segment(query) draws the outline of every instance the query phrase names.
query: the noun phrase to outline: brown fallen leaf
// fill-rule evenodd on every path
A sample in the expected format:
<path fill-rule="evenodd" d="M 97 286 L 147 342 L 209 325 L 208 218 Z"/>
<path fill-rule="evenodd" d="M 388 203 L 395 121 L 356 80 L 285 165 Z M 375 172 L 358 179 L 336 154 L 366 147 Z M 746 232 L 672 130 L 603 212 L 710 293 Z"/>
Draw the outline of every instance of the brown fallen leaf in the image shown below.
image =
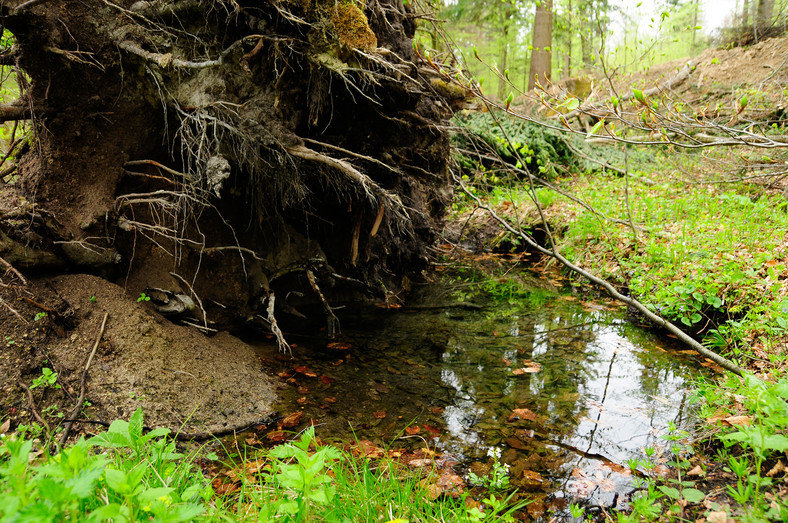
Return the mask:
<path fill-rule="evenodd" d="M 351 344 L 346 342 L 331 342 L 326 345 L 327 349 L 339 350 L 348 350 L 351 348 Z"/>
<path fill-rule="evenodd" d="M 360 457 L 366 457 L 374 459 L 381 458 L 384 454 L 383 450 L 375 445 L 371 441 L 367 440 L 360 440 L 357 444 L 351 447 L 352 452 L 356 455 Z"/>
<path fill-rule="evenodd" d="M 316 378 L 317 374 L 309 369 L 308 367 L 304 366 L 300 366 L 295 368 L 295 371 L 300 374 L 301 374 L 306 377 L 312 378 Z"/>
<path fill-rule="evenodd" d="M 535 413 L 529 409 L 525 408 L 519 409 L 514 409 L 511 415 L 509 416 L 508 421 L 511 422 L 519 420 L 534 421 L 537 417 Z"/>
<path fill-rule="evenodd" d="M 723 511 L 712 511 L 707 514 L 706 519 L 707 523 L 727 523 L 729 520 L 727 513 Z"/>
<path fill-rule="evenodd" d="M 278 431 L 273 431 L 268 433 L 266 437 L 270 441 L 274 443 L 280 443 L 286 441 L 286 436 L 284 432 L 280 430 L 276 430 Z"/>
<path fill-rule="evenodd" d="M 307 403 L 307 399 L 304 395 L 304 397 L 299 398 L 296 400 L 298 404 L 303 405 Z"/>
<path fill-rule="evenodd" d="M 706 419 L 706 423 L 713 424 L 719 421 L 721 421 L 730 416 L 730 414 L 723 410 L 719 409 L 714 412 L 712 416 Z"/>
<path fill-rule="evenodd" d="M 295 427 L 300 424 L 302 420 L 304 415 L 304 411 L 296 411 L 287 416 L 281 420 L 279 424 L 281 428 L 291 428 Z"/>
<path fill-rule="evenodd" d="M 766 475 L 769 477 L 773 477 L 780 474 L 785 472 L 786 468 L 784 464 L 783 464 L 781 460 L 777 460 L 779 461 L 768 471 Z"/>
<path fill-rule="evenodd" d="M 752 420 L 751 416 L 740 415 L 738 416 L 731 416 L 724 419 L 722 423 L 732 426 L 736 425 L 741 426 L 748 426 L 751 424 Z"/>
<path fill-rule="evenodd" d="M 421 429 L 420 428 L 419 426 L 409 426 L 405 428 L 405 430 L 406 434 L 410 435 L 414 435 L 419 433 Z"/>
<path fill-rule="evenodd" d="M 541 370 L 541 364 L 535 362 L 525 361 L 526 366 L 521 368 L 513 369 L 512 374 L 515 375 L 523 375 L 527 374 L 536 373 Z"/>
<path fill-rule="evenodd" d="M 431 425 L 425 423 L 421 425 L 421 428 L 430 433 L 432 437 L 438 437 L 441 435 L 441 431 L 437 428 Z"/>
<path fill-rule="evenodd" d="M 387 414 L 386 411 L 382 410 L 381 411 L 377 411 L 373 412 L 373 417 L 377 418 L 378 419 L 382 419 L 386 418 Z"/>
<path fill-rule="evenodd" d="M 0 434 L 7 434 L 10 429 L 10 418 L 4 421 L 0 427 Z"/>
<path fill-rule="evenodd" d="M 336 380 L 327 376 L 323 375 L 324 376 L 320 376 L 320 380 L 323 384 L 328 385 L 329 385 L 335 381 Z"/>
<path fill-rule="evenodd" d="M 700 465 L 697 465 L 687 472 L 688 477 L 689 476 L 703 476 L 706 474 L 705 473 Z"/>
<path fill-rule="evenodd" d="M 309 393 L 309 389 L 308 388 L 304 386 L 301 386 L 297 388 L 297 391 L 298 393 L 303 395 Z"/>
<path fill-rule="evenodd" d="M 338 401 L 336 397 L 327 397 L 323 399 L 325 402 L 333 404 L 338 402 L 336 401 Z"/>

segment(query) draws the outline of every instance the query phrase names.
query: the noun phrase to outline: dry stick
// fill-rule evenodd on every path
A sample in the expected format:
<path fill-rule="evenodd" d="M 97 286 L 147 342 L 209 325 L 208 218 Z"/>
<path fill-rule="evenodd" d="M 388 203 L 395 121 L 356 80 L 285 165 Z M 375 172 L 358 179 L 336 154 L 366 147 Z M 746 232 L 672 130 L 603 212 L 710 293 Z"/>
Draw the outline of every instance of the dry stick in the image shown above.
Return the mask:
<path fill-rule="evenodd" d="M 48 438 L 51 438 L 51 433 L 50 428 L 48 424 L 41 416 L 38 412 L 36 408 L 35 401 L 32 392 L 29 387 L 20 380 L 17 380 L 17 383 L 27 394 L 30 404 L 31 411 L 36 420 L 43 425 L 47 433 Z"/>
<path fill-rule="evenodd" d="M 84 399 L 86 390 L 86 382 L 89 368 L 96 353 L 105 330 L 108 317 L 108 313 L 105 313 L 102 322 L 99 333 L 91 352 L 88 358 L 82 374 L 80 389 L 80 394 L 74 409 L 68 419 L 64 428 L 64 430 L 60 440 L 60 448 L 64 445 L 68 437 L 74 422 L 82 407 L 82 403 Z"/>
<path fill-rule="evenodd" d="M 740 376 L 745 372 L 731 361 L 707 349 L 701 344 L 662 317 L 654 313 L 636 299 L 622 294 L 615 289 L 612 284 L 600 278 L 573 264 L 556 251 L 552 251 L 541 246 L 520 230 L 515 228 L 488 206 L 482 203 L 480 199 L 470 191 L 459 177 L 455 176 L 455 180 L 466 194 L 474 200 L 477 206 L 485 210 L 508 231 L 518 236 L 534 249 L 557 260 L 569 269 L 579 274 L 594 284 L 606 290 L 609 295 L 615 299 L 633 307 L 658 326 L 666 329 L 684 343 L 704 356 L 726 369 Z"/>

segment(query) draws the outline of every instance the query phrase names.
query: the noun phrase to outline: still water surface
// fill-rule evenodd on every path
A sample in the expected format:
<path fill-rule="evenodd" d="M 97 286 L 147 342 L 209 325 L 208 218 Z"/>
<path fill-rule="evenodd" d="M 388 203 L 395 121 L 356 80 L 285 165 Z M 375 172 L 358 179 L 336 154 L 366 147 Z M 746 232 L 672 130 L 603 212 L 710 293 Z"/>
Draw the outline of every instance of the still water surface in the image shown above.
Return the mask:
<path fill-rule="evenodd" d="M 688 381 L 700 373 L 698 364 L 648 332 L 633 326 L 616 304 L 587 303 L 574 296 L 542 289 L 502 298 L 433 283 L 417 292 L 405 308 L 394 310 L 378 309 L 344 319 L 342 329 L 346 350 L 326 349 L 325 344 L 303 343 L 294 350 L 296 359 L 276 363 L 276 370 L 291 377 L 280 407 L 283 414 L 301 409 L 318 424 L 317 434 L 326 441 L 369 440 L 380 446 L 415 448 L 428 442 L 470 468 L 489 466 L 488 448 L 499 447 L 510 470 L 513 484 L 539 500 L 538 506 L 560 510 L 563 500 L 581 500 L 593 507 L 625 506 L 632 481 L 626 470 L 627 459 L 644 458 L 643 448 L 662 445 L 669 421 L 681 426 L 688 424 Z"/>

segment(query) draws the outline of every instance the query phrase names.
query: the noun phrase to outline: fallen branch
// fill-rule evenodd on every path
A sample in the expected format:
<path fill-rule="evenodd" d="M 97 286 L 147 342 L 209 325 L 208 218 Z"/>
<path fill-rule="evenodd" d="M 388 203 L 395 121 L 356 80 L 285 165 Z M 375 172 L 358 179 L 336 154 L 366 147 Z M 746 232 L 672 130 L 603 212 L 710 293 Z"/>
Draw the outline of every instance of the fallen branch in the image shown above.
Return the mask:
<path fill-rule="evenodd" d="M 61 448 L 64 445 L 69 435 L 74 422 L 81 409 L 86 390 L 86 382 L 90 366 L 96 353 L 102 337 L 104 333 L 109 313 L 105 313 L 102 322 L 99 333 L 85 365 L 82 375 L 80 389 L 80 394 L 75 406 L 66 423 L 59 444 Z"/>
<path fill-rule="evenodd" d="M 0 258 L 0 263 L 4 266 L 11 272 L 20 280 L 23 285 L 27 286 L 28 284 L 27 280 L 24 277 L 17 269 L 13 267 L 13 265 L 1 257 Z"/>
<path fill-rule="evenodd" d="M 521 230 L 515 228 L 506 220 L 498 215 L 495 211 L 485 204 L 474 194 L 470 191 L 459 177 L 454 176 L 455 181 L 469 197 L 473 199 L 478 207 L 483 209 L 508 231 L 522 239 L 532 248 L 555 259 L 572 271 L 582 276 L 594 284 L 604 289 L 611 297 L 636 309 L 657 326 L 664 328 L 674 335 L 681 341 L 704 356 L 726 369 L 740 376 L 745 372 L 731 361 L 707 349 L 701 344 L 664 318 L 654 313 L 633 297 L 623 295 L 614 288 L 612 284 L 588 272 L 572 263 L 556 251 L 544 248 Z"/>

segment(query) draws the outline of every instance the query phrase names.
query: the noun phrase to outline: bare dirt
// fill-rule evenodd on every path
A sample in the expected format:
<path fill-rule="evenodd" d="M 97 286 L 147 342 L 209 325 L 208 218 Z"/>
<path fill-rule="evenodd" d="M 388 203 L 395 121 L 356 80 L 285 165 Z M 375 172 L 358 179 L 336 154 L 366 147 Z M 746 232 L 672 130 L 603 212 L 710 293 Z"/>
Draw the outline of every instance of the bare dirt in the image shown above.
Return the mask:
<path fill-rule="evenodd" d="M 5 306 L 0 314 L 3 338 L 0 350 L 0 416 L 22 424 L 34 421 L 33 408 L 54 428 L 62 420 L 57 413 L 69 415 L 79 395 L 82 372 L 99 333 L 104 314 L 109 316 L 89 371 L 86 398 L 91 404 L 79 417 L 105 421 L 129 417 L 137 407 L 142 407 L 147 426 L 166 427 L 186 433 L 221 433 L 268 421 L 273 415 L 277 384 L 262 370 L 259 350 L 224 332 L 209 338 L 193 328 L 177 325 L 155 312 L 148 302 L 139 303 L 119 286 L 95 276 L 76 274 L 31 280 L 27 286 L 14 286 L 15 299 L 5 298 Z M 32 390 L 35 404 L 31 405 L 19 382 L 29 387 L 45 367 L 57 371 L 59 387 L 37 387 Z M 9 309 L 14 308 L 20 316 L 15 316 Z"/>

